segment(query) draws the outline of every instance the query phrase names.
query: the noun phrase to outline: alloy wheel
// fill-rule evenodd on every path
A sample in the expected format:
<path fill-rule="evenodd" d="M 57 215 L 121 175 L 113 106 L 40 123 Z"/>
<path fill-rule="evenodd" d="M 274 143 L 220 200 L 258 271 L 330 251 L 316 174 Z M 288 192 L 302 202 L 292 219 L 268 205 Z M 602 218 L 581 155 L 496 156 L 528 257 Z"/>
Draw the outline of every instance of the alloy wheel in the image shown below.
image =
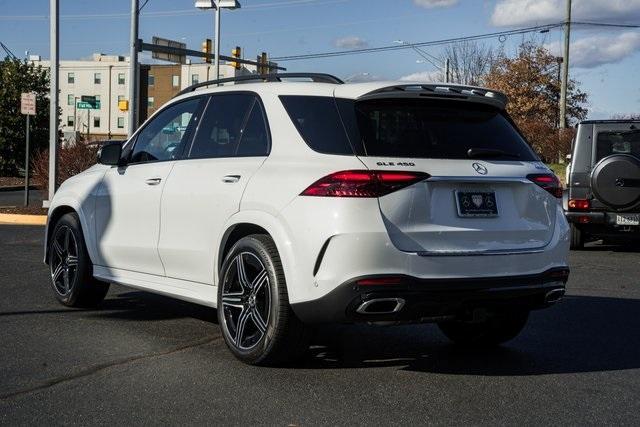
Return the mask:
<path fill-rule="evenodd" d="M 242 350 L 249 350 L 256 346 L 265 335 L 270 316 L 271 294 L 269 275 L 262 261 L 254 254 L 250 252 L 241 252 L 230 262 L 225 272 L 221 297 L 222 301 L 220 306 L 223 311 L 224 326 L 229 337 L 235 346 Z"/>
<path fill-rule="evenodd" d="M 76 239 L 73 232 L 69 226 L 61 226 L 56 231 L 53 237 L 50 264 L 50 271 L 53 284 L 55 289 L 60 295 L 65 296 L 71 292 L 77 275 L 78 263 L 78 248 Z"/>

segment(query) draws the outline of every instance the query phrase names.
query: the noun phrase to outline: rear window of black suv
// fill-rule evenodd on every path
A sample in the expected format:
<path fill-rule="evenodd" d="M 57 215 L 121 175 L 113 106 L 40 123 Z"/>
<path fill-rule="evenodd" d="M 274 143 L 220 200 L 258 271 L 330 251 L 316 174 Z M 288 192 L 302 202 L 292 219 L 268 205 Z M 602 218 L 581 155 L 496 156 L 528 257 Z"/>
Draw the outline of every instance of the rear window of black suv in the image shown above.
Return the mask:
<path fill-rule="evenodd" d="M 495 107 L 484 104 L 460 101 L 393 98 L 359 101 L 326 97 L 298 96 L 281 96 L 282 102 L 301 135 L 310 147 L 318 152 L 332 154 L 356 154 L 362 156 L 411 158 L 461 159 L 477 158 L 487 160 L 537 161 L 538 159 L 506 114 Z M 470 155 L 469 149 L 475 151 Z"/>

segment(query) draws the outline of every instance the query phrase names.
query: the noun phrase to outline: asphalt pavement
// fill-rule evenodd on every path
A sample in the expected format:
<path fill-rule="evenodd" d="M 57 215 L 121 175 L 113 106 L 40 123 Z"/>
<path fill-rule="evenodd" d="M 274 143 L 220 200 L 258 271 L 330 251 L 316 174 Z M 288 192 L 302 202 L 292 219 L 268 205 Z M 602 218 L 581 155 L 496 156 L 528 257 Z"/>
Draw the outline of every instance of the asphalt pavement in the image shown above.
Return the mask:
<path fill-rule="evenodd" d="M 518 338 L 497 349 L 467 352 L 450 345 L 433 324 L 395 327 L 343 326 L 321 328 L 308 357 L 299 364 L 283 368 L 250 367 L 234 359 L 226 349 L 217 324 L 215 310 L 114 285 L 100 310 L 73 310 L 57 304 L 49 287 L 47 267 L 42 263 L 42 227 L 0 226 L 0 425 L 116 424 L 120 425 L 235 424 L 283 425 L 495 424 L 558 425 L 639 425 L 640 417 L 640 250 L 591 244 L 587 250 L 571 253 L 572 273 L 565 300 L 549 309 L 532 313 L 528 326 Z"/>
<path fill-rule="evenodd" d="M 0 207 L 18 207 L 23 206 L 24 202 L 24 190 L 17 190 L 15 191 L 0 191 Z M 32 189 L 29 193 L 29 205 L 38 206 L 42 207 L 43 194 L 38 190 Z"/>

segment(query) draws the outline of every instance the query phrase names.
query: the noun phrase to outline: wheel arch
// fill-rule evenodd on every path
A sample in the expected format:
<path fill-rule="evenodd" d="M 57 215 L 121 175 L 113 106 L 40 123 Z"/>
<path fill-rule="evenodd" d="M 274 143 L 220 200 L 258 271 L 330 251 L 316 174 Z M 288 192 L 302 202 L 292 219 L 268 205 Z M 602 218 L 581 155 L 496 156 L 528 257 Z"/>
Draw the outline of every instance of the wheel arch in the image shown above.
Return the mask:
<path fill-rule="evenodd" d="M 237 213 L 229 219 L 223 228 L 224 230 L 219 241 L 219 248 L 216 259 L 216 273 L 219 280 L 220 271 L 226 255 L 236 241 L 251 234 L 266 234 L 274 241 L 277 250 L 282 262 L 285 278 L 290 295 L 292 291 L 291 286 L 293 279 L 293 267 L 295 264 L 295 257 L 292 250 L 291 240 L 283 225 L 273 216 L 263 212 L 255 211 L 243 211 Z"/>
<path fill-rule="evenodd" d="M 81 228 L 89 256 L 90 260 L 94 259 L 93 249 L 87 240 L 87 234 L 86 232 L 89 228 L 83 213 L 81 209 L 80 209 L 72 203 L 60 203 L 50 209 L 48 216 L 45 232 L 44 253 L 44 260 L 45 264 L 48 264 L 49 250 L 49 241 L 55 225 L 65 214 L 72 213 L 77 214 L 79 219 Z"/>

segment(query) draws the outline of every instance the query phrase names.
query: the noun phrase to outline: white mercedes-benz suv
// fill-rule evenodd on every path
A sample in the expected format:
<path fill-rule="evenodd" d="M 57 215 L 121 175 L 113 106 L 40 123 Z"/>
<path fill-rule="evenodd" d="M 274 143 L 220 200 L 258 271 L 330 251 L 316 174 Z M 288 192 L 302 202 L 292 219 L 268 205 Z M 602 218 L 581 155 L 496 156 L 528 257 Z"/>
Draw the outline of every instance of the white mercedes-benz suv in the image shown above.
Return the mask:
<path fill-rule="evenodd" d="M 390 82 L 345 84 L 331 75 L 298 73 L 247 77 L 202 83 L 187 88 L 146 121 L 127 142 L 105 142 L 98 156 L 98 164 L 63 183 L 50 203 L 44 258 L 50 267 L 52 287 L 59 302 L 69 306 L 98 305 L 113 282 L 217 308 L 218 318 L 226 343 L 235 356 L 250 364 L 278 364 L 298 357 L 308 348 L 311 325 L 330 322 L 386 324 L 408 322 L 436 322 L 447 337 L 462 345 L 498 344 L 514 338 L 523 328 L 531 310 L 549 306 L 563 297 L 568 274 L 569 229 L 560 204 L 562 189 L 556 176 L 536 157 L 505 111 L 506 96 L 487 89 L 449 84 Z"/>

